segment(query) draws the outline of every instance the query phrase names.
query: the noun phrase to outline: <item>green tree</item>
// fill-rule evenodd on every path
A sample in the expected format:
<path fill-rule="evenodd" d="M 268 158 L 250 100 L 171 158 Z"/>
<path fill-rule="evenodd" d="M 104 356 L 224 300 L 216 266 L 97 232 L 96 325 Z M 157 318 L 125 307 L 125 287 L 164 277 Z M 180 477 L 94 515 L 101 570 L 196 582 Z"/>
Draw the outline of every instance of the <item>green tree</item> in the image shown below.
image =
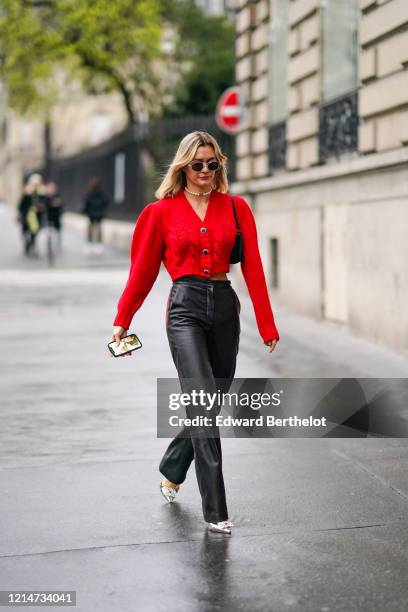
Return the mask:
<path fill-rule="evenodd" d="M 0 7 L 0 76 L 6 85 L 9 105 L 22 114 L 40 113 L 46 118 L 68 80 L 80 80 L 86 93 L 96 94 L 118 91 L 122 96 L 129 122 L 134 122 L 139 112 L 159 114 L 163 107 L 167 115 L 174 116 L 211 113 L 221 92 L 234 81 L 234 59 L 233 55 L 234 35 L 233 25 L 225 17 L 205 16 L 192 0 L 2 0 Z M 170 55 L 162 49 L 162 31 L 164 24 L 173 31 L 176 43 Z M 173 86 L 168 84 L 170 71 L 180 73 Z M 166 93 L 172 103 L 164 103 Z"/>
<path fill-rule="evenodd" d="M 154 68 L 156 60 L 160 56 L 161 8 L 160 0 L 42 0 L 2 0 L 0 11 L 0 71 L 7 88 L 9 104 L 21 113 L 38 112 L 45 114 L 58 98 L 60 74 L 65 74 L 74 79 L 80 79 L 86 92 L 95 94 L 116 91 L 121 92 L 130 122 L 134 121 L 138 111 L 154 112 L 157 108 L 157 92 L 160 82 Z"/>
<path fill-rule="evenodd" d="M 167 16 L 175 26 L 177 31 L 175 59 L 180 71 L 180 79 L 175 89 L 173 101 L 164 107 L 163 114 L 167 116 L 178 116 L 213 113 L 219 97 L 224 90 L 234 84 L 235 59 L 234 54 L 234 42 L 235 36 L 233 23 L 227 18 L 223 16 L 205 16 L 200 8 L 195 4 L 194 0 L 181 0 L 175 3 L 170 0 L 167 12 Z"/>

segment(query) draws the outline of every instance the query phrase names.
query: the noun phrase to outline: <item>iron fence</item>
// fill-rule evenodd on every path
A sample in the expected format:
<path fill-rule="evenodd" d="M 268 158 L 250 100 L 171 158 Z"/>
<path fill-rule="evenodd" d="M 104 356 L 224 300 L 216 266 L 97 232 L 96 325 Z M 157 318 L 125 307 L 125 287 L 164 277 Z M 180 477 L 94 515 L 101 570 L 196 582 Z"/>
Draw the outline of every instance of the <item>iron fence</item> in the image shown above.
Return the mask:
<path fill-rule="evenodd" d="M 235 177 L 235 137 L 221 133 L 213 117 L 204 117 L 200 116 L 180 119 L 159 119 L 143 125 L 138 124 L 131 126 L 108 141 L 73 156 L 51 160 L 50 173 L 52 178 L 58 185 L 67 210 L 80 212 L 89 180 L 94 177 L 100 178 L 104 189 L 110 199 L 110 205 L 107 213 L 110 218 L 122 220 L 133 220 L 147 203 L 156 199 L 154 194 L 174 154 L 180 140 L 188 133 L 195 130 L 205 130 L 214 135 L 228 159 L 228 176 L 232 182 Z"/>

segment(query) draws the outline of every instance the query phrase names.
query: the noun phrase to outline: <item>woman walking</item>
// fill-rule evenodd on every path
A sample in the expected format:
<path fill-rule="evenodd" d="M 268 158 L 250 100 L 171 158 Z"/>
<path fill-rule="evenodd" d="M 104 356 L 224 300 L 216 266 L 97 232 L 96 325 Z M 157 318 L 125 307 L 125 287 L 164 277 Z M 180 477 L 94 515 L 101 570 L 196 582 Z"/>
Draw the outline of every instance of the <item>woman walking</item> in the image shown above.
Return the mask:
<path fill-rule="evenodd" d="M 191 392 L 192 380 L 207 392 L 227 392 L 234 378 L 240 335 L 240 302 L 227 276 L 230 269 L 230 259 L 237 233 L 237 219 L 243 242 L 243 256 L 241 268 L 253 305 L 260 336 L 272 353 L 279 339 L 269 298 L 262 263 L 259 252 L 255 221 L 250 207 L 242 197 L 229 195 L 226 168 L 226 158 L 215 139 L 208 132 L 195 131 L 184 137 L 156 194 L 158 200 L 147 205 L 137 220 L 131 247 L 131 265 L 128 281 L 119 301 L 112 337 L 119 344 L 120 338 L 126 334 L 135 313 L 141 306 L 156 280 L 162 260 L 173 281 L 167 301 L 165 324 L 170 348 L 183 392 Z M 202 502 L 203 516 L 210 530 L 230 534 L 233 523 L 229 520 L 223 476 L 221 443 L 218 428 L 212 425 L 184 428 L 172 441 L 164 453 L 159 468 L 164 477 L 160 484 L 160 490 L 168 502 L 174 502 L 193 459 Z M 194 416 L 191 408 L 186 406 L 187 417 Z"/>

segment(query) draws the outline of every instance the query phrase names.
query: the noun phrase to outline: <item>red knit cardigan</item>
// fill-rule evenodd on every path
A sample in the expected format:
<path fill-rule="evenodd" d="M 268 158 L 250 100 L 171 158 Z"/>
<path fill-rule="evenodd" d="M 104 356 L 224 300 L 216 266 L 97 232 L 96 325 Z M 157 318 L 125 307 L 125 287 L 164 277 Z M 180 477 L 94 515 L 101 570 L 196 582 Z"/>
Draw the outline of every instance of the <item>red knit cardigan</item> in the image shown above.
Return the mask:
<path fill-rule="evenodd" d="M 162 261 L 172 280 L 181 276 L 194 274 L 207 278 L 216 273 L 231 271 L 229 261 L 236 234 L 236 224 L 229 195 L 218 191 L 212 191 L 207 208 L 205 217 L 202 221 L 185 196 L 184 190 L 180 190 L 174 197 L 168 197 L 148 204 L 142 211 L 137 220 L 132 240 L 130 256 L 131 262 L 129 275 L 126 286 L 118 302 L 118 309 L 114 324 L 128 329 L 135 313 L 141 306 L 151 289 L 158 275 Z M 259 332 L 265 344 L 274 339 L 279 339 L 279 334 L 275 324 L 258 245 L 257 231 L 254 216 L 247 202 L 241 196 L 234 196 L 235 207 L 242 234 L 244 253 L 241 268 L 252 302 Z"/>

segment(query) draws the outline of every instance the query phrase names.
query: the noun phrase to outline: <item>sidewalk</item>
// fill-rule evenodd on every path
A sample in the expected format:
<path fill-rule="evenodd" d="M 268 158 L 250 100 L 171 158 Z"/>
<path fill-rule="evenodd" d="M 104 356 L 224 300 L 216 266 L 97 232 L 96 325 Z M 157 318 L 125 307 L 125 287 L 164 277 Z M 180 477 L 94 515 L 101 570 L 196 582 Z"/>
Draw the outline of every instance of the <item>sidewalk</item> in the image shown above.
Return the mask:
<path fill-rule="evenodd" d="M 176 376 L 165 333 L 164 311 L 171 280 L 164 269 L 132 325 L 145 346 L 129 359 L 111 360 L 105 353 L 117 300 L 128 275 L 128 255 L 108 247 L 101 258 L 82 255 L 82 237 L 68 229 L 64 237 L 65 253 L 54 270 L 48 270 L 44 261 L 28 261 L 21 256 L 18 227 L 11 222 L 8 209 L 0 212 L 0 295 L 3 347 L 0 358 L 2 402 L 0 436 L 0 589 L 77 590 L 77 611 L 210 611 L 217 610 L 323 612 L 401 612 L 408 608 L 408 445 L 405 439 L 223 439 L 223 461 L 230 517 L 236 525 L 230 537 L 206 533 L 193 465 L 175 504 L 167 505 L 159 492 L 158 463 L 169 440 L 156 439 L 156 378 Z M 269 355 L 256 331 L 251 304 L 241 287 L 242 329 L 236 377 L 407 376 L 408 359 L 359 339 L 327 323 L 311 321 L 274 307 L 283 342 Z M 240 287 L 238 280 L 231 276 L 234 287 Z"/>

